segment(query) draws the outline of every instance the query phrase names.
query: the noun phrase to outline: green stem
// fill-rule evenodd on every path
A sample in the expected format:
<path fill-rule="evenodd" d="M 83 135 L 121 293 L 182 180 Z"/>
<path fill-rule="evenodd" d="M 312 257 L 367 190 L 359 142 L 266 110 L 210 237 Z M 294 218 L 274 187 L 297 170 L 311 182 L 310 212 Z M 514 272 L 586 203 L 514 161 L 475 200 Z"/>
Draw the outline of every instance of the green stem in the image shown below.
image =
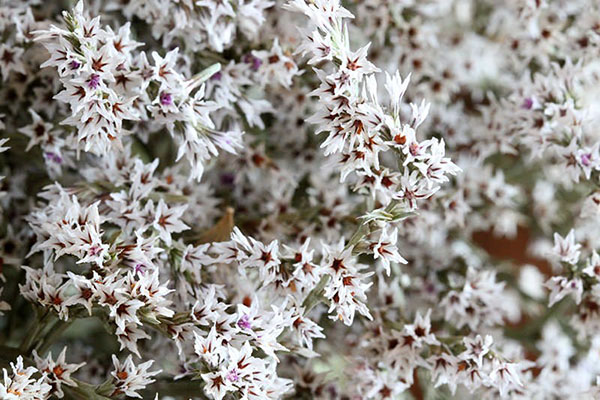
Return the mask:
<path fill-rule="evenodd" d="M 202 394 L 202 381 L 181 380 L 168 382 L 162 381 L 157 381 L 145 388 L 141 393 L 142 397 L 150 399 L 158 392 L 162 396 L 167 396 L 187 398 L 198 398 L 204 400 L 208 400 L 208 397 Z"/>
<path fill-rule="evenodd" d="M 64 385 L 62 386 L 67 398 L 70 398 L 78 400 L 110 400 L 110 397 L 107 397 L 101 394 L 97 393 L 96 386 L 74 379 L 78 386 L 72 387 L 66 386 Z"/>
<path fill-rule="evenodd" d="M 21 352 L 24 354 L 29 354 L 32 346 L 36 341 L 40 333 L 45 327 L 49 319 L 52 315 L 49 310 L 45 310 L 42 316 L 38 313 L 34 322 L 33 329 L 29 335 L 26 335 L 20 347 Z"/>
<path fill-rule="evenodd" d="M 356 247 L 356 246 L 364 237 L 370 233 L 370 229 L 369 224 L 368 222 L 363 222 L 358 228 L 352 236 L 346 245 L 345 249 L 347 249 L 351 247 Z"/>
<path fill-rule="evenodd" d="M 40 355 L 44 355 L 48 350 L 53 343 L 58 339 L 71 324 L 73 320 L 66 321 L 58 320 L 58 322 L 54 325 L 52 329 L 47 332 L 44 338 L 41 339 L 36 347 Z"/>
<path fill-rule="evenodd" d="M 20 350 L 18 349 L 6 346 L 0 346 L 0 368 L 8 368 L 10 363 L 11 362 L 15 361 L 20 354 Z"/>
<path fill-rule="evenodd" d="M 305 309 L 305 314 L 308 314 L 314 306 L 320 302 L 322 298 L 325 286 L 326 286 L 330 279 L 330 275 L 323 275 L 323 276 L 317 285 L 307 296 L 302 304 Z"/>

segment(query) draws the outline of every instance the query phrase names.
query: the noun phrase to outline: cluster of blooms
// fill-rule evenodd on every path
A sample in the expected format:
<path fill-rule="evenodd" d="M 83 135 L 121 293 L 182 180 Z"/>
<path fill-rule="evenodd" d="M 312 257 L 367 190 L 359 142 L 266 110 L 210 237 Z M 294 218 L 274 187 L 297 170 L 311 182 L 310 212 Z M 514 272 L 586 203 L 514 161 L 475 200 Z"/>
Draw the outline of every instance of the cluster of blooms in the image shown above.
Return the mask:
<path fill-rule="evenodd" d="M 520 378 L 522 371 L 530 366 L 527 362 L 516 363 L 508 361 L 491 350 L 493 340 L 490 335 L 472 337 L 466 336 L 459 340 L 451 337 L 438 339 L 431 330 L 430 311 L 423 317 L 418 312 L 414 324 L 405 324 L 401 331 L 378 329 L 360 344 L 360 352 L 355 355 L 354 372 L 359 378 L 354 389 L 359 396 L 372 397 L 377 393 L 383 398 L 397 395 L 407 390 L 414 382 L 414 373 L 417 365 L 429 370 L 434 388 L 446 384 L 453 395 L 456 391 L 458 383 L 465 386 L 471 393 L 476 391 L 485 392 L 487 388 L 495 388 L 503 398 L 509 391 L 520 390 L 523 385 Z M 423 358 L 424 350 L 427 350 L 428 356 Z M 372 362 L 371 353 L 378 362 Z"/>
<path fill-rule="evenodd" d="M 371 193 L 384 207 L 394 200 L 406 201 L 412 210 L 417 207 L 417 200 L 430 198 L 439 188 L 441 184 L 449 181 L 447 174 L 455 175 L 460 169 L 445 157 L 444 141 L 433 138 L 419 142 L 416 136 L 416 130 L 428 116 L 429 104 L 424 101 L 418 106 L 411 103 L 406 118 L 401 118 L 402 99 L 409 83 L 409 78 L 402 80 L 398 71 L 393 75 L 386 75 L 386 88 L 389 98 L 389 106 L 387 110 L 379 103 L 377 83 L 374 73 L 380 70 L 367 59 L 368 44 L 356 51 L 351 51 L 345 19 L 353 16 L 337 2 L 319 1 L 308 3 L 302 0 L 290 1 L 289 8 L 302 12 L 308 16 L 312 24 L 306 35 L 306 40 L 298 47 L 301 54 L 310 54 L 309 65 L 318 64 L 326 60 L 334 63 L 337 68 L 330 73 L 315 68 L 321 86 L 311 93 L 319 98 L 319 111 L 308 120 L 318 126 L 316 133 L 327 131 L 329 136 L 321 143 L 326 155 L 340 153 L 338 166 L 341 170 L 342 181 L 353 171 L 359 178 L 355 188 Z M 400 166 L 400 171 L 385 166 L 385 162 Z M 394 156 L 385 153 L 390 149 Z"/>
<path fill-rule="evenodd" d="M 3 399 L 11 400 L 26 399 L 44 399 L 48 398 L 51 392 L 52 388 L 47 382 L 46 375 L 38 378 L 32 376 L 40 371 L 33 366 L 25 367 L 23 359 L 20 355 L 16 360 L 16 364 L 11 362 L 10 366 L 13 372 L 9 373 L 6 369 L 3 369 L 3 381 L 0 385 L 0 393 Z"/>
<path fill-rule="evenodd" d="M 238 128 L 225 132 L 216 131 L 209 114 L 220 105 L 204 99 L 204 88 L 201 84 L 219 69 L 212 67 L 187 80 L 176 68 L 178 49 L 171 50 L 163 57 L 156 51 L 152 52 L 153 64 L 149 63 L 145 52 L 134 52 L 142 44 L 131 39 L 130 24 L 126 23 L 116 33 L 109 27 L 101 28 L 99 16 L 92 19 L 84 14 L 82 1 L 71 13 L 64 13 L 66 28 L 60 28 L 53 25 L 48 29 L 33 32 L 36 41 L 42 42 L 51 57 L 41 67 L 56 67 L 64 89 L 53 98 L 69 105 L 72 114 L 61 123 L 74 127 L 66 138 L 62 138 L 52 131 L 53 125 L 46 123 L 32 110 L 33 123 L 20 130 L 31 138 L 28 148 L 39 144 L 54 162 L 61 163 L 60 144 L 92 152 L 101 156 L 123 148 L 122 137 L 132 131 L 123 128 L 127 121 L 142 121 L 147 124 L 165 126 L 178 144 L 177 161 L 185 156 L 191 167 L 190 176 L 199 180 L 207 160 L 218 154 L 217 147 L 232 152 L 239 147 L 242 133 Z M 49 142 L 60 148 L 47 148 Z M 136 130 L 135 123 L 131 129 Z"/>
<path fill-rule="evenodd" d="M 174 2 L 166 0 L 155 0 L 151 1 L 136 0 L 125 3 L 122 13 L 129 19 L 135 16 L 144 20 L 151 28 L 153 37 L 161 39 L 163 47 L 168 47 L 174 42 L 183 42 L 187 48 L 196 51 L 210 49 L 220 53 L 225 49 L 230 48 L 240 33 L 248 40 L 257 40 L 260 27 L 265 21 L 264 11 L 273 6 L 274 2 L 270 0 L 241 0 L 217 2 L 207 0 Z M 117 3 L 108 9 L 121 6 Z"/>
<path fill-rule="evenodd" d="M 0 350 L 0 399 L 208 399 L 212 400 L 456 398 L 491 399 L 600 398 L 600 138 L 596 128 L 600 113 L 600 5 L 594 0 L 198 0 L 84 0 L 63 11 L 64 2 L 0 1 Z"/>

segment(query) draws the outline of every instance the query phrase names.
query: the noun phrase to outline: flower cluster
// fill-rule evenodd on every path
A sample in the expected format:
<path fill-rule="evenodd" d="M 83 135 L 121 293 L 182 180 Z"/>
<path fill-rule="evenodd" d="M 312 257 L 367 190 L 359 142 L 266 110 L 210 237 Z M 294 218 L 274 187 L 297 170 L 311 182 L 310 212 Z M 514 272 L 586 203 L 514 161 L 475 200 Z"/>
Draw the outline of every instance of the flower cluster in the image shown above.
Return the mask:
<path fill-rule="evenodd" d="M 67 2 L 24 1 L 0 2 L 0 367 L 0 399 L 248 399 L 380 400 L 405 398 L 502 399 L 600 398 L 600 136 L 596 127 L 600 117 L 600 6 L 594 0 L 363 0 L 86 0 Z"/>
<path fill-rule="evenodd" d="M 327 132 L 328 136 L 321 145 L 326 155 L 339 154 L 337 165 L 341 172 L 342 181 L 352 172 L 359 177 L 354 189 L 368 192 L 386 207 L 395 199 L 408 203 L 409 209 L 416 209 L 418 200 L 430 198 L 439 188 L 441 184 L 449 181 L 448 174 L 455 175 L 461 170 L 445 156 L 444 141 L 435 138 L 419 141 L 416 135 L 416 130 L 426 118 L 429 110 L 429 104 L 424 101 L 419 105 L 411 104 L 408 111 L 401 109 L 406 107 L 402 100 L 409 83 L 409 78 L 402 80 L 398 71 L 391 75 L 387 74 L 385 87 L 390 102 L 384 106 L 379 103 L 377 83 L 374 73 L 380 70 L 367 59 L 368 44 L 355 51 L 351 50 L 345 20 L 353 15 L 336 1 L 316 1 L 308 4 L 302 0 L 290 1 L 289 8 L 302 12 L 310 18 L 311 25 L 304 41 L 299 47 L 300 53 L 310 55 L 309 65 L 320 64 L 324 61 L 330 61 L 338 67 L 329 72 L 314 68 L 321 85 L 311 93 L 318 98 L 319 111 L 308 120 L 318 126 L 316 133 Z M 401 111 L 406 111 L 406 116 L 402 118 Z M 391 163 L 391 168 L 385 165 Z"/>
<path fill-rule="evenodd" d="M 10 374 L 6 369 L 3 369 L 3 380 L 0 386 L 0 394 L 3 398 L 8 400 L 29 399 L 47 399 L 51 393 L 52 387 L 47 382 L 45 374 L 39 378 L 32 376 L 40 371 L 33 366 L 25 367 L 23 359 L 20 355 L 14 363 L 10 363 L 11 370 Z"/>
<path fill-rule="evenodd" d="M 153 63 L 149 62 L 145 52 L 134 52 L 144 44 L 131 39 L 130 23 L 125 24 L 116 33 L 109 27 L 103 28 L 100 23 L 100 16 L 92 19 L 83 13 L 83 3 L 79 2 L 73 13 L 64 13 L 65 28 L 52 26 L 47 30 L 34 31 L 35 39 L 44 45 L 51 57 L 39 67 L 56 67 L 64 89 L 53 98 L 69 105 L 72 114 L 60 123 L 74 127 L 65 139 L 52 132 L 52 124 L 46 123 L 32 110 L 33 124 L 20 130 L 31 138 L 28 147 L 39 144 L 55 163 L 62 164 L 60 149 L 64 146 L 86 151 L 102 156 L 123 149 L 123 137 L 131 132 L 126 126 L 128 121 L 140 121 L 149 125 L 165 126 L 178 144 L 177 160 L 186 157 L 190 165 L 190 174 L 192 178 L 200 179 L 207 160 L 218 154 L 217 147 L 233 153 L 240 145 L 241 131 L 235 128 L 225 133 L 217 131 L 209 113 L 220 106 L 216 103 L 204 100 L 203 82 L 219 70 L 212 67 L 187 80 L 176 68 L 178 49 L 171 50 L 162 56 L 156 51 L 152 52 Z M 48 143 L 60 147 L 48 148 Z"/>
<path fill-rule="evenodd" d="M 183 42 L 187 47 L 194 51 L 199 51 L 208 48 L 220 53 L 232 46 L 235 40 L 239 40 L 241 35 L 250 40 L 256 40 L 261 26 L 265 21 L 265 10 L 271 8 L 275 3 L 270 0 L 240 0 L 216 2 L 206 0 L 175 2 L 158 0 L 149 2 L 142 0 L 128 1 L 121 11 L 126 18 L 130 20 L 134 16 L 144 20 L 151 28 L 152 34 L 156 39 L 160 39 L 163 46 L 168 47 L 173 43 Z M 106 8 L 111 9 L 119 7 L 118 3 Z"/>

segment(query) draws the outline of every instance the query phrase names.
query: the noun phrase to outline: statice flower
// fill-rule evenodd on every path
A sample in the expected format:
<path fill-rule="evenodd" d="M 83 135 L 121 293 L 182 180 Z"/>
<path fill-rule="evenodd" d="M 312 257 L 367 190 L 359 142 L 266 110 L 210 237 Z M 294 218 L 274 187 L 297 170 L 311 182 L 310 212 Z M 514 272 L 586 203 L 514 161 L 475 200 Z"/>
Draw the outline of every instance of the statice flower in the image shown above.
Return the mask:
<path fill-rule="evenodd" d="M 71 378 L 71 374 L 81 368 L 86 363 L 76 364 L 67 364 L 65 360 L 67 348 L 65 347 L 61 352 L 57 359 L 53 360 L 51 352 L 44 360 L 33 350 L 33 355 L 37 369 L 45 373 L 44 379 L 53 389 L 54 396 L 61 398 L 65 395 L 61 388 L 62 384 L 69 386 L 77 386 L 76 382 Z"/>
<path fill-rule="evenodd" d="M 308 4 L 302 0 L 295 0 L 288 4 L 289 8 L 303 13 L 309 17 L 311 24 L 300 52 L 312 56 L 309 65 L 326 59 L 334 62 L 336 67 L 329 72 L 321 69 L 314 69 L 321 84 L 312 94 L 319 98 L 319 112 L 309 119 L 318 126 L 317 133 L 325 131 L 329 135 L 322 144 L 326 155 L 340 154 L 338 163 L 343 181 L 352 171 L 356 173 L 360 181 L 355 188 L 368 191 L 386 206 L 394 199 L 404 201 L 410 209 L 417 208 L 417 199 L 427 199 L 439 189 L 438 183 L 449 181 L 445 174 L 455 175 L 460 169 L 444 156 L 444 142 L 431 139 L 421 142 L 417 140 L 415 131 L 427 116 L 429 105 L 423 101 L 420 105 L 410 104 L 410 112 L 404 120 L 401 115 L 402 99 L 409 83 L 409 78 L 402 80 L 398 71 L 393 75 L 386 75 L 386 88 L 389 98 L 389 104 L 380 104 L 375 73 L 379 71 L 367 58 L 368 44 L 353 52 L 350 47 L 345 20 L 354 16 L 337 1 L 319 1 Z M 387 151 L 393 152 L 397 164 L 402 166 L 399 171 L 385 167 L 380 160 Z"/>
<path fill-rule="evenodd" d="M 130 23 L 125 24 L 116 32 L 100 24 L 100 17 L 91 18 L 85 11 L 81 0 L 72 13 L 63 13 L 65 28 L 53 25 L 47 30 L 36 31 L 36 40 L 44 45 L 50 56 L 40 67 L 56 67 L 64 89 L 54 97 L 58 100 L 68 104 L 72 115 L 61 122 L 74 128 L 65 140 L 77 149 L 103 156 L 122 149 L 124 137 L 130 134 L 127 121 L 144 121 L 165 126 L 179 145 L 178 160 L 185 155 L 190 165 L 190 177 L 200 179 L 207 159 L 217 154 L 217 147 L 234 153 L 240 145 L 239 140 L 242 132 L 234 128 L 227 132 L 217 132 L 208 113 L 220 107 L 216 103 L 204 100 L 204 81 L 219 70 L 219 63 L 189 79 L 175 69 L 175 64 L 178 58 L 178 49 L 170 50 L 164 57 L 152 51 L 153 65 L 148 62 L 146 53 L 135 50 L 144 44 L 131 39 Z M 40 118 L 32 111 L 35 128 L 27 128 L 21 132 L 33 136 L 31 131 L 39 126 L 50 131 L 52 125 L 40 125 Z M 43 140 L 44 132 L 36 131 L 28 146 L 32 146 Z M 60 153 L 53 158 L 60 164 Z"/>
<path fill-rule="evenodd" d="M 123 82 L 116 80 L 117 70 L 124 71 L 131 69 L 131 51 L 142 44 L 130 39 L 129 25 L 124 25 L 117 34 L 110 29 L 103 29 L 100 24 L 100 17 L 91 18 L 84 14 L 83 2 L 79 2 L 72 14 L 64 13 L 66 28 L 51 26 L 49 30 L 38 32 L 36 39 L 42 42 L 49 54 L 49 58 L 41 67 L 55 67 L 65 89 L 56 95 L 56 99 L 68 104 L 73 115 L 62 122 L 77 127 L 77 142 L 83 144 L 83 150 L 105 155 L 111 148 L 122 146 L 123 121 L 137 119 L 131 105 L 135 98 L 135 94 L 127 91 L 127 80 Z M 123 91 L 117 88 L 118 83 L 122 83 Z"/>
<path fill-rule="evenodd" d="M 452 399 L 590 399 L 599 397 L 600 357 L 600 73 L 600 5 L 594 0 L 395 0 L 83 0 L 72 3 L 32 0 L 0 2 L 0 399 L 167 399 L 246 400 L 313 399 L 317 400 Z"/>
<path fill-rule="evenodd" d="M 0 385 L 0 395 L 7 400 L 28 399 L 35 400 L 48 398 L 52 390 L 51 386 L 45 381 L 44 377 L 36 378 L 33 375 L 39 372 L 35 367 L 24 367 L 23 359 L 20 355 L 14 363 L 10 363 L 11 370 L 10 374 L 8 370 L 3 368 L 3 379 Z"/>

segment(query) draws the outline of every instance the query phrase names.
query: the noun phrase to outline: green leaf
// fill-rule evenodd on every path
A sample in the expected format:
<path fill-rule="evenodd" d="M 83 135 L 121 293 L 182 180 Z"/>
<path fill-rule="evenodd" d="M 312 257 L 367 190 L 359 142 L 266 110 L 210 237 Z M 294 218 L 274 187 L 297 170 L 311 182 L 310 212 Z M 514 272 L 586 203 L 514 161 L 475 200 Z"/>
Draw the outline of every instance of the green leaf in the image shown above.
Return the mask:
<path fill-rule="evenodd" d="M 210 78 L 215 74 L 220 71 L 221 67 L 221 63 L 216 63 L 203 70 L 191 78 L 188 82 L 189 90 L 193 90 L 204 82 Z"/>
<path fill-rule="evenodd" d="M 330 279 L 330 275 L 324 275 L 321 279 L 317 285 L 307 296 L 302 304 L 305 309 L 305 314 L 309 312 L 314 306 L 320 302 L 324 291 L 325 286 L 326 286 Z"/>

